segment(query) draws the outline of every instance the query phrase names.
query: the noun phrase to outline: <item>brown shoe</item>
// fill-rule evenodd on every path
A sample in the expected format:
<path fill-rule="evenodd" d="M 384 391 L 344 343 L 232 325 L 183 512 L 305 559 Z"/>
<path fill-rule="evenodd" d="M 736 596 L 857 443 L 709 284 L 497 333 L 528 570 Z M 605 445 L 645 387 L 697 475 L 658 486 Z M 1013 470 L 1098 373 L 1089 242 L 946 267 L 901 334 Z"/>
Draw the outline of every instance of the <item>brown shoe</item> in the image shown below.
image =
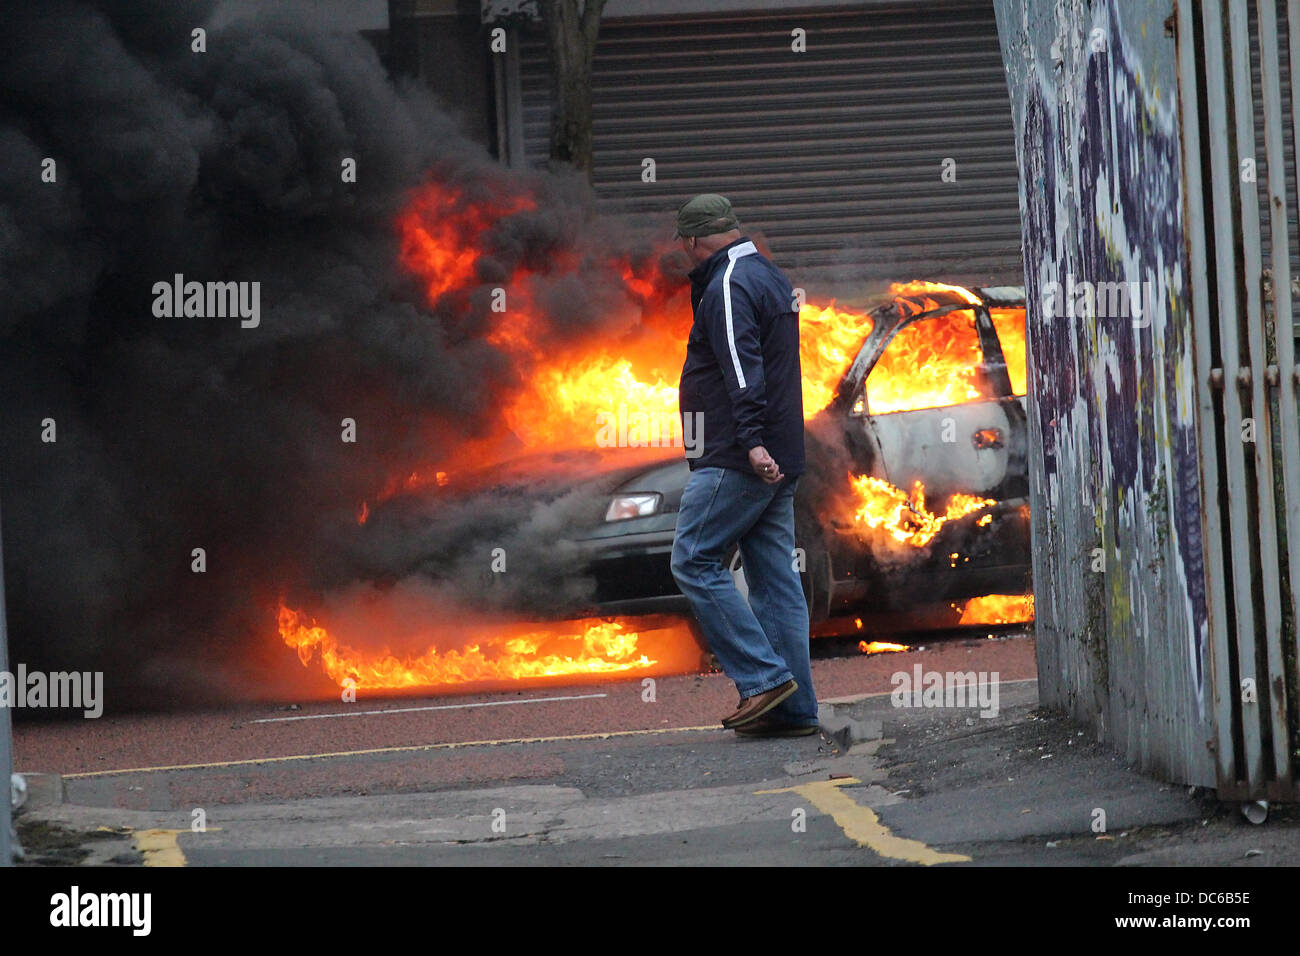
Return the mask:
<path fill-rule="evenodd" d="M 758 719 L 741 726 L 734 728 L 737 736 L 783 738 L 808 736 L 818 733 L 821 725 L 815 724 L 794 724 L 788 723 L 769 713 Z"/>
<path fill-rule="evenodd" d="M 734 713 L 722 719 L 721 723 L 724 728 L 731 729 L 750 723 L 768 712 L 793 694 L 799 687 L 793 679 L 772 689 L 741 700 L 740 704 Z"/>

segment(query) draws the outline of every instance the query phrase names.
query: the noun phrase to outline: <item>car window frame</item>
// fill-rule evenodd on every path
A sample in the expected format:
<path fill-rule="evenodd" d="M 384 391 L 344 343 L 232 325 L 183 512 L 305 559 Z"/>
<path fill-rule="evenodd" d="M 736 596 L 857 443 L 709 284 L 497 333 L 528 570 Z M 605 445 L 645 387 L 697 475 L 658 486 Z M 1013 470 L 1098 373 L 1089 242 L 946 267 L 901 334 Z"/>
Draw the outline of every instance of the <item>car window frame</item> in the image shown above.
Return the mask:
<path fill-rule="evenodd" d="M 978 305 L 966 302 L 948 304 L 910 316 L 894 324 L 874 347 L 874 355 L 862 374 L 861 379 L 853 390 L 849 410 L 852 417 L 872 417 L 867 395 L 867 385 L 870 377 L 885 351 L 900 332 L 918 322 L 962 311 L 972 312 L 982 358 L 977 368 L 992 394 L 973 401 L 998 401 L 1011 396 L 1012 391 L 1008 371 L 988 306 L 982 302 Z M 860 399 L 862 406 L 861 412 L 855 411 Z M 990 362 L 990 353 L 996 356 L 996 362 Z M 903 411 L 922 411 L 927 409 L 908 409 Z M 876 414 L 895 414 L 888 411 Z M 870 340 L 863 347 L 871 345 Z"/>
<path fill-rule="evenodd" d="M 1017 309 L 1022 312 L 1022 321 L 1025 327 L 1024 334 L 1027 338 L 1027 324 L 1028 316 L 1026 303 L 1022 302 L 997 302 L 992 305 L 986 303 L 983 307 L 986 313 L 990 334 L 997 344 L 997 350 L 998 360 L 1006 377 L 1006 396 L 1017 399 L 1027 396 L 1028 383 L 1026 379 L 1026 392 L 1022 394 L 1015 393 L 1010 378 L 1010 371 L 1005 362 L 1005 354 L 1002 349 L 1000 337 L 992 320 L 991 312 L 992 308 L 1012 310 Z"/>

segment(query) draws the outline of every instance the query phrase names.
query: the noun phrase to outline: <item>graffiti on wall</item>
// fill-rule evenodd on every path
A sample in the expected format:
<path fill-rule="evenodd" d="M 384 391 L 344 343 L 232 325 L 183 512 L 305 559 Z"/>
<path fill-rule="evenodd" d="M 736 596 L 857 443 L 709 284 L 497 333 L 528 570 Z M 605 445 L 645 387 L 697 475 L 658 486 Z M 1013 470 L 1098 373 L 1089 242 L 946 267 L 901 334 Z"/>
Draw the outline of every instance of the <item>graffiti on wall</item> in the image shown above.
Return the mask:
<path fill-rule="evenodd" d="M 1097 721 L 1132 722 L 1124 708 L 1170 713 L 1191 703 L 1194 720 L 1205 720 L 1207 614 L 1202 547 L 1192 347 L 1175 88 L 1162 90 L 1149 69 L 1152 50 L 1163 38 L 1150 35 L 1169 11 L 1146 3 L 1057 4 L 1047 10 L 1026 0 L 999 0 L 999 19 L 1017 129 L 1032 378 L 1032 497 L 1039 639 L 1087 645 L 1093 663 L 1063 679 L 1093 682 L 1090 695 L 1079 687 L 1065 689 L 1079 700 L 1094 699 Z M 1185 675 L 1182 686 L 1168 672 Z"/>

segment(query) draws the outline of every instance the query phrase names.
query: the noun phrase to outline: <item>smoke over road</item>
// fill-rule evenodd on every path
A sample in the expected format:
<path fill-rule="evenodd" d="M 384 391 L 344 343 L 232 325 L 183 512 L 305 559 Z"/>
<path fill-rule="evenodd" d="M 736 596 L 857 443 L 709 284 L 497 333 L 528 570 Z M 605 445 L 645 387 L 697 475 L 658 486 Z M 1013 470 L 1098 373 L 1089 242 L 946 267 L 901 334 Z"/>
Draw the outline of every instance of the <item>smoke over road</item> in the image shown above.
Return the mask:
<path fill-rule="evenodd" d="M 205 53 L 191 51 L 191 30 L 204 25 L 213 2 L 14 2 L 0 3 L 0 489 L 12 660 L 43 668 L 104 669 L 110 701 L 157 702 L 243 693 L 276 656 L 274 614 L 279 596 L 347 586 L 356 560 L 354 509 L 392 477 L 500 434 L 500 398 L 519 383 L 518 364 L 488 336 L 492 289 L 523 270 L 530 275 L 532 302 L 547 315 L 537 346 L 628 329 L 637 314 L 616 272 L 551 270 L 551 263 L 616 252 L 660 275 L 650 240 L 596 217 L 586 185 L 564 177 L 510 173 L 461 136 L 423 90 L 395 85 L 362 38 L 313 29 L 304 15 L 208 31 Z M 527 193 L 534 203 L 489 224 L 475 240 L 480 253 L 470 284 L 438 301 L 403 268 L 395 221 L 415 190 L 432 177 L 469 205 Z M 528 603 L 556 595 L 543 558 L 567 506 L 558 491 L 544 507 L 508 503 L 486 523 L 479 512 L 453 510 L 447 517 L 445 566 L 462 598 L 487 585 L 454 562 L 472 551 L 475 531 L 518 547 L 507 596 Z M 260 321 L 245 329 L 237 316 L 155 316 L 153 286 L 179 275 L 197 282 L 260 282 Z M 391 577 L 422 573 L 419 556 L 403 552 L 402 535 L 392 535 Z M 379 576 L 389 557 L 371 545 L 364 562 Z M 356 421 L 356 442 L 340 440 L 343 419 Z M 356 182 L 340 175 L 346 158 L 356 160 Z M 197 547 L 205 551 L 206 572 L 191 570 Z"/>

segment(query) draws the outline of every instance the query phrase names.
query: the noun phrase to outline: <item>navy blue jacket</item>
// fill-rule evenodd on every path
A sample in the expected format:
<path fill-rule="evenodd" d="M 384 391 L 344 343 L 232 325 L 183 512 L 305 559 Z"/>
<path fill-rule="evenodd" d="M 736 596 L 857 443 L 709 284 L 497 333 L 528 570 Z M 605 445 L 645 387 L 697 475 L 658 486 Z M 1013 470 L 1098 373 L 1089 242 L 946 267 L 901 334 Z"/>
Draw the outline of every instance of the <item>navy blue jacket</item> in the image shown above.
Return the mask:
<path fill-rule="evenodd" d="M 756 446 L 764 445 L 786 476 L 800 475 L 805 467 L 801 371 L 799 353 L 799 324 L 792 287 L 783 273 L 744 237 L 711 255 L 690 272 L 694 318 L 679 386 L 679 409 L 683 415 L 702 411 L 703 454 L 688 460 L 690 467 L 726 467 L 753 473 L 747 453 Z"/>

